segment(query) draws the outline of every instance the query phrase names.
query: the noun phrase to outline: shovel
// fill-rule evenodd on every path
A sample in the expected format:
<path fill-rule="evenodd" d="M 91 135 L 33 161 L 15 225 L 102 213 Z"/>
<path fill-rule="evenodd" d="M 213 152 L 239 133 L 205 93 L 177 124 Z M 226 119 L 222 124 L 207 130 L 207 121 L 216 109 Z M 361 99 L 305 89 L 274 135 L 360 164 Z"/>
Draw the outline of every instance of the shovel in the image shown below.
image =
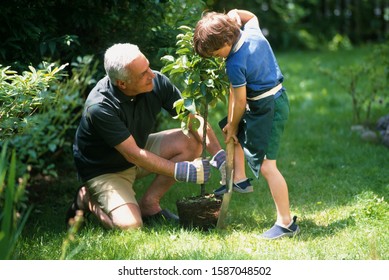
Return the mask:
<path fill-rule="evenodd" d="M 226 181 L 227 191 L 223 196 L 222 203 L 217 223 L 216 228 L 220 229 L 225 228 L 226 224 L 225 225 L 225 221 L 227 214 L 228 208 L 232 194 L 234 169 L 233 171 L 234 163 L 234 143 L 232 140 L 227 143 L 226 150 Z"/>

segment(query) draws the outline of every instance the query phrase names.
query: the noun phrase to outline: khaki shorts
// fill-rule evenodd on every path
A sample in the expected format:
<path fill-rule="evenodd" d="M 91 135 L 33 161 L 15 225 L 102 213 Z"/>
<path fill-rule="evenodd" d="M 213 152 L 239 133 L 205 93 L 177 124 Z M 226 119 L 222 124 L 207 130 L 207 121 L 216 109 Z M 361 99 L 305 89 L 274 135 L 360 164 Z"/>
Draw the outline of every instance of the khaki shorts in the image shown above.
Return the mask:
<path fill-rule="evenodd" d="M 91 199 L 98 203 L 99 207 L 103 209 L 105 213 L 109 213 L 113 210 L 121 206 L 129 203 L 138 205 L 133 188 L 133 184 L 137 178 L 141 178 L 150 174 L 147 170 L 135 166 L 120 172 L 104 174 L 89 180 L 86 183 Z M 160 154 L 160 144 L 164 136 L 164 132 L 158 132 L 160 133 L 150 134 L 144 149 L 158 155 Z"/>

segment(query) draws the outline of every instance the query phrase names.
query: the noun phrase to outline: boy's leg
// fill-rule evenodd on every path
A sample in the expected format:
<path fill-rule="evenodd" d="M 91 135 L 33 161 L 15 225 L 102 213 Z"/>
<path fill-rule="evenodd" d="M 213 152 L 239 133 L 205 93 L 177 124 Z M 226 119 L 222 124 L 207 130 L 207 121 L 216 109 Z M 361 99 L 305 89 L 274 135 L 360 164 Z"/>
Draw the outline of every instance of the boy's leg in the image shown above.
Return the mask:
<path fill-rule="evenodd" d="M 270 239 L 279 238 L 285 236 L 293 236 L 299 232 L 299 228 L 295 222 L 297 217 L 291 218 L 290 211 L 289 197 L 287 184 L 281 172 L 278 170 L 276 161 L 280 144 L 280 142 L 289 113 L 289 103 L 285 91 L 280 97 L 275 100 L 275 114 L 268 146 L 266 152 L 266 156 L 261 167 L 261 173 L 266 180 L 270 189 L 276 207 L 277 215 L 277 220 L 275 225 L 269 230 L 263 234 L 264 237 Z"/>
<path fill-rule="evenodd" d="M 287 226 L 291 221 L 289 199 L 287 184 L 282 174 L 278 169 L 276 160 L 278 155 L 281 139 L 289 114 L 289 102 L 286 94 L 284 91 L 282 95 L 275 100 L 275 111 L 269 143 L 266 152 L 266 156 L 261 167 L 261 172 L 268 184 L 277 210 L 277 224 Z"/>
<path fill-rule="evenodd" d="M 276 160 L 264 159 L 261 169 L 261 173 L 266 180 L 270 189 L 276 207 L 277 215 L 277 224 L 284 226 L 289 225 L 291 221 L 289 200 L 288 189 L 286 181 L 281 173 L 278 169 L 276 164 Z"/>
<path fill-rule="evenodd" d="M 238 145 L 235 145 L 234 162 L 234 183 L 238 182 L 242 180 L 247 179 L 246 175 L 245 166 L 245 162 L 244 153 L 242 148 L 240 144 L 236 144 Z"/>
<path fill-rule="evenodd" d="M 245 159 L 243 150 L 240 144 L 236 144 L 238 145 L 235 145 L 234 154 L 234 167 L 233 190 L 240 193 L 249 193 L 253 192 L 253 187 L 250 182 L 251 180 L 246 177 L 245 164 Z M 218 187 L 220 188 L 214 190 L 214 194 L 218 196 L 222 195 L 228 191 L 227 189 L 227 185 L 226 184 L 221 182 L 221 187 Z"/>

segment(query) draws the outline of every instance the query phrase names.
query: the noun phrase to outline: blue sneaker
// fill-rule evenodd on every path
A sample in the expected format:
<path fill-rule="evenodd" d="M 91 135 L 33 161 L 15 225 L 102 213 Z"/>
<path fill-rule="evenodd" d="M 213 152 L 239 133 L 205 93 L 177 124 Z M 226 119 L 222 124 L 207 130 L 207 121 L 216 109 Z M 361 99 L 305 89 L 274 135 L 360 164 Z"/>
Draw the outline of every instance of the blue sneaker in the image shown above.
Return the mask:
<path fill-rule="evenodd" d="M 296 224 L 297 216 L 293 216 L 292 222 L 287 228 L 283 227 L 276 224 L 270 229 L 261 235 L 262 238 L 269 239 L 269 240 L 278 239 L 284 237 L 292 237 L 296 235 L 300 232 L 300 227 Z"/>
<path fill-rule="evenodd" d="M 248 193 L 253 192 L 253 187 L 250 182 L 253 179 L 247 179 L 243 181 L 236 183 L 233 184 L 233 191 L 235 191 L 241 193 Z M 216 196 L 220 196 L 227 192 L 227 187 L 228 186 L 224 185 L 219 188 L 213 191 Z"/>

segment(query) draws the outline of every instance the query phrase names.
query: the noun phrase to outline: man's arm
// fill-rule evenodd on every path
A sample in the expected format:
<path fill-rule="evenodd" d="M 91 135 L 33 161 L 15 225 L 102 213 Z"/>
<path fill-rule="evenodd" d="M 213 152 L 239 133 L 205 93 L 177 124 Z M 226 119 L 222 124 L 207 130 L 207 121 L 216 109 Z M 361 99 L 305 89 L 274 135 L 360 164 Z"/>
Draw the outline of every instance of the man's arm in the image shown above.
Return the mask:
<path fill-rule="evenodd" d="M 174 162 L 157 155 L 144 149 L 138 147 L 134 138 L 131 136 L 115 147 L 125 158 L 128 161 L 153 173 L 168 176 L 174 178 L 178 181 L 183 182 L 190 182 L 200 184 L 208 181 L 210 174 L 210 164 L 208 159 L 201 159 L 199 158 L 192 161 L 188 161 Z"/>
<path fill-rule="evenodd" d="M 124 141 L 116 146 L 115 147 L 126 159 L 128 161 L 149 171 L 155 173 L 172 177 L 174 176 L 175 163 L 166 159 L 160 157 L 146 150 L 142 149 L 138 147 L 134 138 L 131 136 Z"/>

